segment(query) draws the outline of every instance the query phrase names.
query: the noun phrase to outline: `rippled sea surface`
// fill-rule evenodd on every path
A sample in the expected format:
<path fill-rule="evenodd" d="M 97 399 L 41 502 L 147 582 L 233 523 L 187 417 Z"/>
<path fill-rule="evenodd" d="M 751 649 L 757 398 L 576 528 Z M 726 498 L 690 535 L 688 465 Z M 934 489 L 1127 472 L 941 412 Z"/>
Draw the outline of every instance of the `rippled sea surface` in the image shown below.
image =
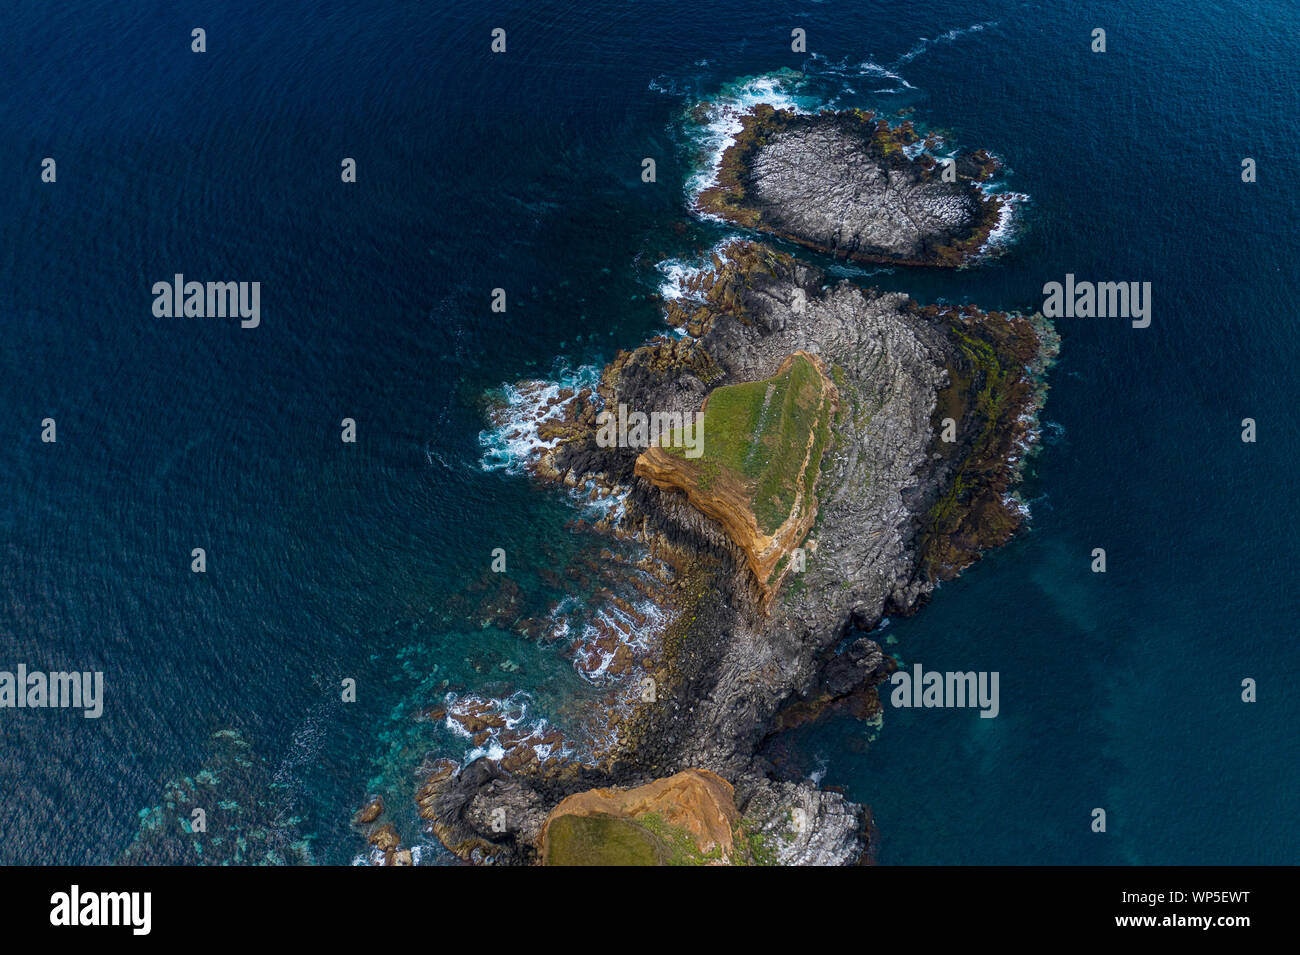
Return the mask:
<path fill-rule="evenodd" d="M 837 274 L 935 300 L 1035 309 L 1047 280 L 1152 281 L 1153 324 L 1062 319 L 1063 344 L 1026 493 L 1031 529 L 879 636 L 907 664 L 1001 672 L 1001 714 L 888 708 L 882 728 L 831 720 L 790 739 L 791 764 L 875 808 L 882 862 L 1296 862 L 1295 539 L 1297 189 L 1292 151 L 1300 96 L 1300 18 L 1290 3 L 775 3 L 402 4 L 74 2 L 10 11 L 0 42 L 0 195 L 0 668 L 104 670 L 106 710 L 98 721 L 65 711 L 0 711 L 0 861 L 25 863 L 184 859 L 190 843 L 158 836 L 195 786 L 213 792 L 249 836 L 211 847 L 217 860 L 352 863 L 366 848 L 347 820 L 369 793 L 384 793 L 403 838 L 428 863 L 447 859 L 420 831 L 411 801 L 415 769 L 428 755 L 464 758 L 475 745 L 423 714 L 455 693 L 509 700 L 518 719 L 569 729 L 601 694 L 558 645 L 519 639 L 467 602 L 497 546 L 507 551 L 526 598 L 542 608 L 563 594 L 541 572 L 605 544 L 566 528 L 583 506 L 514 473 L 510 440 L 489 418 L 519 379 L 574 380 L 663 327 L 658 290 L 729 232 L 689 216 L 686 202 L 726 132 L 685 122 L 693 105 L 768 101 L 900 111 L 963 146 L 988 148 L 1006 161 L 1006 188 L 1025 195 L 1001 256 L 961 273 L 835 268 Z M 151 285 L 173 277 L 262 282 L 262 323 L 153 317 Z M 1089 832 L 1092 808 L 1108 809 L 1107 835 Z M 507 54 L 488 52 L 493 27 L 508 30 Z M 791 28 L 807 30 L 809 54 L 790 52 Z M 1089 572 L 1092 548 L 1107 549 L 1108 573 Z M 44 156 L 57 158 L 57 184 L 39 182 Z M 1257 159 L 1259 182 L 1240 182 L 1242 157 Z M 207 550 L 207 574 L 190 573 L 192 548 Z M 340 183 L 342 158 L 357 159 L 357 183 Z M 1094 27 L 1108 30 L 1108 52 L 1089 52 Z M 189 52 L 193 27 L 207 30 L 207 53 Z M 57 444 L 39 441 L 44 417 L 57 419 Z M 658 182 L 641 182 L 642 158 L 657 158 Z M 1240 702 L 1245 677 L 1258 681 L 1259 702 Z M 1239 440 L 1244 417 L 1258 421 L 1257 443 Z M 339 441 L 342 418 L 356 420 L 357 443 Z M 357 703 L 340 702 L 342 680 L 356 680 Z M 490 310 L 493 288 L 508 291 L 505 313 Z"/>

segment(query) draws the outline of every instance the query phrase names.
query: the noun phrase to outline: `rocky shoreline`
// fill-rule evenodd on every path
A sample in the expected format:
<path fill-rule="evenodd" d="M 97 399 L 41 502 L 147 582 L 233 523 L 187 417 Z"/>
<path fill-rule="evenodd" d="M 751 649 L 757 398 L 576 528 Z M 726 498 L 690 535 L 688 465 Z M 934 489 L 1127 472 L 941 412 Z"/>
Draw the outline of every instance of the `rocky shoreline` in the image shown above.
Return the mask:
<path fill-rule="evenodd" d="M 463 767 L 445 760 L 428 768 L 417 802 L 431 832 L 462 859 L 498 863 L 652 860 L 708 864 L 853 864 L 870 858 L 870 811 L 807 781 L 783 781 L 765 753 L 773 735 L 839 705 L 869 719 L 881 711 L 875 690 L 894 665 L 868 633 L 887 615 L 912 613 L 927 601 L 936 586 L 1015 534 L 1025 516 L 1012 493 L 1036 437 L 1035 425 L 1057 339 L 1042 317 L 917 304 L 904 295 L 857 287 L 762 243 L 737 239 L 714 253 L 712 267 L 691 275 L 666 312 L 678 332 L 616 355 L 593 388 L 557 392 L 538 414 L 540 439 L 527 469 L 540 481 L 620 495 L 621 506 L 604 531 L 637 540 L 658 563 L 654 598 L 668 626 L 624 672 L 607 745 L 588 759 L 479 759 Z M 759 107 L 728 154 L 718 188 L 701 196 L 701 206 L 750 227 L 861 260 L 960 265 L 983 242 L 993 201 L 974 197 L 995 166 L 985 153 L 965 157 L 954 185 L 902 149 L 917 137 L 908 125 L 893 129 L 860 112 L 799 116 Z M 806 415 L 793 397 L 785 429 L 755 430 L 755 448 L 778 460 L 787 445 L 795 487 L 762 490 L 773 474 L 708 457 L 697 466 L 642 447 L 610 447 L 597 440 L 599 413 L 617 406 L 689 416 L 731 386 L 768 385 L 758 414 L 767 423 L 774 390 L 800 354 L 815 365 L 825 384 L 805 376 Z M 797 154 L 812 142 L 856 165 L 848 181 L 805 192 Z M 897 229 L 898 203 L 906 214 L 922 208 L 930 215 L 910 232 Z M 836 230 L 823 229 L 826 215 L 838 217 Z"/>

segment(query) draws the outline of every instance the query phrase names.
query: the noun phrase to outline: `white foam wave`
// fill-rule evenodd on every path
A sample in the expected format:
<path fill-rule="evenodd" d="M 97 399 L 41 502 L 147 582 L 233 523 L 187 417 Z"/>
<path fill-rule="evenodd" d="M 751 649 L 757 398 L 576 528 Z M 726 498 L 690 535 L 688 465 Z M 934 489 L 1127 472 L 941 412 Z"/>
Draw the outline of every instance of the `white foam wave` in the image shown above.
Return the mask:
<path fill-rule="evenodd" d="M 704 119 L 699 136 L 699 145 L 704 155 L 702 166 L 688 181 L 687 188 L 692 204 L 701 192 L 717 183 L 722 157 L 742 128 L 741 118 L 760 104 L 801 113 L 810 111 L 807 102 L 797 93 L 803 75 L 788 71 L 749 77 L 728 85 L 715 97 L 702 103 Z"/>
<path fill-rule="evenodd" d="M 985 184 L 984 189 L 987 195 L 996 196 L 1002 200 L 998 221 L 990 233 L 981 251 L 983 255 L 994 253 L 1006 247 L 1015 237 L 1021 209 L 1031 198 L 1023 193 L 997 191 L 997 187 Z"/>
<path fill-rule="evenodd" d="M 706 301 L 706 294 L 702 291 L 690 288 L 695 279 L 715 269 L 715 260 L 725 263 L 729 260 L 729 248 L 735 240 L 729 237 L 720 241 L 698 258 L 671 258 L 658 263 L 655 268 L 663 277 L 657 289 L 660 296 L 666 301 Z"/>
<path fill-rule="evenodd" d="M 999 21 L 985 21 L 965 27 L 951 29 L 932 39 L 923 37 L 910 49 L 895 61 L 894 68 L 911 62 L 935 45 L 952 43 L 965 36 L 981 32 L 986 29 L 997 26 Z"/>
<path fill-rule="evenodd" d="M 458 738 L 473 740 L 480 734 L 471 733 L 461 720 L 491 716 L 493 724 L 484 730 L 487 735 L 464 755 L 464 764 L 482 757 L 498 762 L 512 749 L 522 746 L 532 746 L 539 759 L 549 755 L 567 755 L 572 752 L 566 744 L 541 741 L 555 736 L 549 721 L 543 717 L 531 717 L 530 708 L 533 701 L 526 691 L 517 691 L 509 696 L 498 698 L 471 693 L 461 696 L 453 692 L 446 695 L 446 715 L 442 725 Z M 509 734 L 509 748 L 502 740 L 502 734 Z"/>
<path fill-rule="evenodd" d="M 573 489 L 573 493 L 584 512 L 584 516 L 597 521 L 604 521 L 612 525 L 619 523 L 625 512 L 627 499 L 631 488 L 620 486 L 611 487 L 593 480 L 588 480 L 582 487 Z"/>
<path fill-rule="evenodd" d="M 656 268 L 663 277 L 658 287 L 659 295 L 666 300 L 680 300 L 697 297 L 688 290 L 687 284 L 690 280 L 706 271 L 710 267 L 701 265 L 691 265 L 679 259 L 669 259 L 657 264 Z"/>
<path fill-rule="evenodd" d="M 555 441 L 541 437 L 541 424 L 562 418 L 565 402 L 559 396 L 564 389 L 570 389 L 576 393 L 585 387 L 593 388 L 599 382 L 601 370 L 597 365 L 584 365 L 574 369 L 564 368 L 554 381 L 532 380 L 503 385 L 501 391 L 504 403 L 493 415 L 493 428 L 479 432 L 479 444 L 484 450 L 480 462 L 482 469 L 488 471 L 504 470 L 508 473 L 522 473 L 526 464 L 543 451 L 555 446 Z"/>
<path fill-rule="evenodd" d="M 815 76 L 832 76 L 842 80 L 854 80 L 867 79 L 872 80 L 887 79 L 895 85 L 873 91 L 877 93 L 893 93 L 917 89 L 894 69 L 869 60 L 851 63 L 847 57 L 837 62 L 825 60 L 811 73 Z M 842 87 L 838 95 L 852 94 L 856 91 L 846 83 Z"/>
<path fill-rule="evenodd" d="M 615 660 L 621 645 L 635 651 L 647 651 L 657 637 L 661 636 L 670 621 L 670 615 L 651 599 L 646 598 L 631 604 L 631 613 L 614 603 L 605 604 L 595 614 L 591 621 L 584 626 L 573 644 L 575 670 L 585 679 L 593 683 L 604 683 L 610 678 L 609 667 Z M 615 634 L 615 642 L 609 646 L 601 646 L 597 641 Z"/>

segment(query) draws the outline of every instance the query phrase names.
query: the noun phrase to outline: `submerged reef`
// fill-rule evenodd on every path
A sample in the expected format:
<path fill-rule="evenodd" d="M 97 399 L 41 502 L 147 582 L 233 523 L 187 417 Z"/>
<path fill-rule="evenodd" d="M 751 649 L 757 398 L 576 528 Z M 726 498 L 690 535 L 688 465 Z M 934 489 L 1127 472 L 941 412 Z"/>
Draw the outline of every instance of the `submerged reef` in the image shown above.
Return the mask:
<path fill-rule="evenodd" d="M 238 730 L 227 729 L 214 732 L 208 739 L 201 768 L 195 775 L 168 780 L 158 804 L 140 812 L 138 832 L 116 862 L 128 865 L 299 865 L 312 863 L 310 840 L 305 834 L 302 819 L 292 813 L 293 798 L 275 778 L 274 769 Z"/>

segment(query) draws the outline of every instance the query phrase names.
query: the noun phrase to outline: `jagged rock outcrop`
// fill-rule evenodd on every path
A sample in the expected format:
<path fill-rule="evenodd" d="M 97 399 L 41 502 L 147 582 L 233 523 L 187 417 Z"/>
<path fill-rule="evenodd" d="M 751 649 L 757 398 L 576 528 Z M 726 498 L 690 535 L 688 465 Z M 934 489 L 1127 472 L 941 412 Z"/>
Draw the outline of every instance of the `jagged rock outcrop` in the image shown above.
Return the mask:
<path fill-rule="evenodd" d="M 866 808 L 847 799 L 841 793 L 819 789 L 806 782 L 775 781 L 761 776 L 740 781 L 737 791 L 743 802 L 742 828 L 766 865 L 850 865 L 864 862 L 869 843 L 870 815 Z"/>
<path fill-rule="evenodd" d="M 536 861 L 538 840 L 549 809 L 559 797 L 547 797 L 523 777 L 510 774 L 492 760 L 480 758 L 460 769 L 450 762 L 439 765 L 426 778 L 417 795 L 417 804 L 421 816 L 428 821 L 428 829 L 453 853 L 465 861 L 483 864 L 528 864 Z"/>

